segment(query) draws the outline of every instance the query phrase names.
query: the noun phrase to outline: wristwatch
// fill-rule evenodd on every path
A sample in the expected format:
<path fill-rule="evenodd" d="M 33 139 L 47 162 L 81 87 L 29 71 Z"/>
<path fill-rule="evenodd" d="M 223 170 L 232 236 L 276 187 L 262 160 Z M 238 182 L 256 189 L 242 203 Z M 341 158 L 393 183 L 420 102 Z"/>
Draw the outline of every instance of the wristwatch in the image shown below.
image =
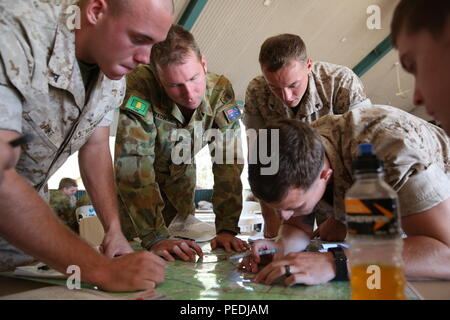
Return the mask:
<path fill-rule="evenodd" d="M 334 279 L 331 280 L 334 281 L 348 281 L 347 259 L 347 258 L 341 246 L 340 246 L 328 249 L 328 252 L 330 252 L 333 254 L 336 266 L 336 275 Z"/>

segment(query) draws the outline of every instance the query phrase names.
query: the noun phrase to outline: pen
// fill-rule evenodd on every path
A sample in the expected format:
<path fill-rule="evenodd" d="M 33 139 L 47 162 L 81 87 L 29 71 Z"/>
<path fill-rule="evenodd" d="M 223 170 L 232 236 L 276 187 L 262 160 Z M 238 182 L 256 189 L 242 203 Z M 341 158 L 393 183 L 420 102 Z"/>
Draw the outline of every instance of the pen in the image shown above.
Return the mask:
<path fill-rule="evenodd" d="M 227 259 L 238 259 L 247 257 L 252 255 L 252 252 L 245 252 L 247 253 L 238 254 L 231 256 Z M 263 250 L 259 252 L 259 256 L 264 255 L 270 254 L 274 254 L 274 253 L 278 252 L 278 249 L 271 249 L 267 250 Z"/>
<path fill-rule="evenodd" d="M 10 146 L 14 148 L 27 143 L 31 142 L 33 137 L 31 134 L 25 134 L 21 136 L 20 137 L 13 140 L 9 142 Z"/>
<path fill-rule="evenodd" d="M 195 242 L 196 240 L 191 238 L 179 236 L 173 236 L 173 238 L 178 239 L 186 240 L 190 241 L 194 241 Z"/>

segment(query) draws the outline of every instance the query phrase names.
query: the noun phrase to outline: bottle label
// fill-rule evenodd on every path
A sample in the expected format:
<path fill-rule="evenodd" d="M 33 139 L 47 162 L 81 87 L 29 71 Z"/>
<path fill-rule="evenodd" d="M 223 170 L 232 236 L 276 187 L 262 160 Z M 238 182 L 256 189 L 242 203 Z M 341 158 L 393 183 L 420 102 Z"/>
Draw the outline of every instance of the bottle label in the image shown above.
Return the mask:
<path fill-rule="evenodd" d="M 349 234 L 362 235 L 387 236 L 400 234 L 400 229 L 397 209 L 397 203 L 396 199 L 366 199 L 362 200 L 358 199 L 345 199 L 346 221 Z"/>

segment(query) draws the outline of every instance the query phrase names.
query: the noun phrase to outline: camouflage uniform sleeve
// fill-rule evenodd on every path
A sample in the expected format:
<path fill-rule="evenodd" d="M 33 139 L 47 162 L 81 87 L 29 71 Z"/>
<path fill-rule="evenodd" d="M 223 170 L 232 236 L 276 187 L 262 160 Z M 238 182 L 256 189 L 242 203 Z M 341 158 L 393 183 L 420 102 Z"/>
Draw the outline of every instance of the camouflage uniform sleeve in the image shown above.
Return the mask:
<path fill-rule="evenodd" d="M 121 214 L 126 214 L 131 220 L 138 237 L 142 239 L 142 246 L 148 249 L 159 240 L 168 237 L 168 232 L 162 214 L 163 203 L 158 184 L 156 183 L 154 167 L 156 131 L 151 106 L 145 115 L 135 113 L 125 108 L 130 98 L 135 96 L 149 103 L 149 86 L 148 72 L 139 68 L 127 77 L 127 91 L 124 103 L 120 110 L 116 140 L 115 155 L 115 164 L 116 179 L 119 196 L 119 202 L 121 206 Z"/>
<path fill-rule="evenodd" d="M 113 86 L 114 86 L 112 90 L 116 90 L 120 93 L 117 98 L 115 97 L 111 97 L 111 104 L 113 104 L 114 108 L 109 112 L 108 112 L 102 120 L 97 126 L 98 127 L 109 127 L 114 121 L 115 116 L 117 111 L 118 113 L 118 109 L 123 102 L 125 94 L 126 85 L 126 81 L 127 80 L 123 79 L 121 81 L 117 81 L 113 82 Z"/>
<path fill-rule="evenodd" d="M 346 112 L 350 109 L 356 107 L 361 103 L 366 101 L 367 99 L 363 84 L 360 78 L 350 69 L 344 66 L 343 75 L 335 86 L 337 89 L 333 100 L 333 114 L 341 114 Z"/>
<path fill-rule="evenodd" d="M 242 117 L 242 121 L 247 129 L 259 129 L 265 127 L 265 122 L 257 106 L 258 104 L 258 100 L 264 99 L 265 94 L 261 88 L 262 85 L 260 81 L 257 81 L 257 79 L 253 79 L 249 84 L 246 91 L 245 100 L 245 104 Z"/>
<path fill-rule="evenodd" d="M 241 113 L 234 99 L 234 93 L 231 84 L 227 81 L 222 97 L 218 100 L 224 104 L 217 111 L 215 119 L 215 123 L 223 137 L 223 157 L 219 159 L 215 157 L 217 152 L 211 152 L 211 156 L 213 160 L 213 164 L 212 168 L 214 177 L 214 184 L 212 200 L 214 210 L 216 217 L 215 225 L 217 233 L 221 231 L 228 231 L 237 235 L 240 231 L 238 224 L 242 208 L 242 183 L 240 178 L 243 168 L 243 159 L 242 152 L 240 122 Z"/>
<path fill-rule="evenodd" d="M 8 83 L 7 76 L 3 67 L 3 60 L 1 56 L 0 58 L 0 124 L 0 129 L 4 130 L 8 130 L 15 131 L 21 134 L 22 130 L 22 103 L 21 98 L 17 90 Z"/>

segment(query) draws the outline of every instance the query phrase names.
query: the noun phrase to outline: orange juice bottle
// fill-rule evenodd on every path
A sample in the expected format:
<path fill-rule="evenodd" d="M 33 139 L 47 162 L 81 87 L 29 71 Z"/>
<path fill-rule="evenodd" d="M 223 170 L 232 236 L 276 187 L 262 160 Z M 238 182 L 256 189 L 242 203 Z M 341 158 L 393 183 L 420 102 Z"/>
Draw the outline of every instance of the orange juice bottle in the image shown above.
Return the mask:
<path fill-rule="evenodd" d="M 353 162 L 352 167 L 355 180 L 351 188 L 347 191 L 345 199 L 346 219 L 348 233 L 347 240 L 349 247 L 349 253 L 348 262 L 350 266 L 350 276 L 352 295 L 352 299 L 376 300 L 380 299 L 387 300 L 405 299 L 405 282 L 402 257 L 403 241 L 401 236 L 400 221 L 397 193 L 384 181 L 383 163 L 374 155 L 372 144 L 361 144 L 359 148 L 359 154 Z"/>

